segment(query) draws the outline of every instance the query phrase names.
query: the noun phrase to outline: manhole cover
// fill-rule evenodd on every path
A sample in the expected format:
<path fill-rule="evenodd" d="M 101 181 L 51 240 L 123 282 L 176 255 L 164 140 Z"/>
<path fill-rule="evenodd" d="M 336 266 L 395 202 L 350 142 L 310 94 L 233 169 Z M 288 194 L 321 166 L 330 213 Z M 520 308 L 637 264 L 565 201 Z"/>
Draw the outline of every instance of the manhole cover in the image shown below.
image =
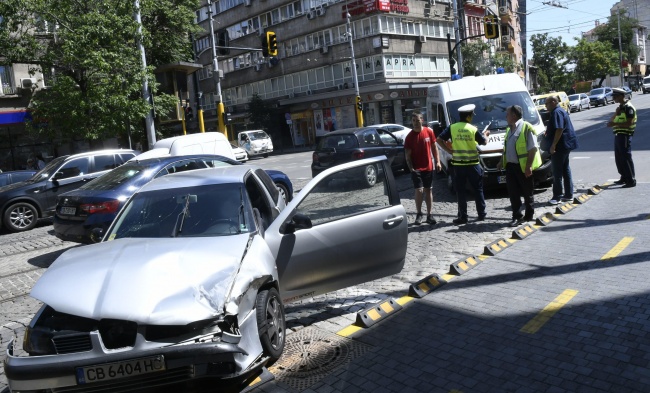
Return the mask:
<path fill-rule="evenodd" d="M 309 327 L 287 336 L 287 340 L 282 357 L 269 369 L 276 376 L 276 380 L 288 385 L 293 389 L 300 391 L 304 390 L 330 374 L 332 371 L 367 352 L 372 347 L 313 327 Z"/>

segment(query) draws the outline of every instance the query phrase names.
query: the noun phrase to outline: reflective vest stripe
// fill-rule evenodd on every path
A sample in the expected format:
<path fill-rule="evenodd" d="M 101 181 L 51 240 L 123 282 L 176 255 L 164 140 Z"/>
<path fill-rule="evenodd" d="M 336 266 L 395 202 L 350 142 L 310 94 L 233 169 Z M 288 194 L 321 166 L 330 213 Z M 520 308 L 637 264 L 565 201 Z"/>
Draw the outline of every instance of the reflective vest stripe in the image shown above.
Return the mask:
<path fill-rule="evenodd" d="M 451 125 L 450 128 L 452 143 L 452 164 L 464 166 L 479 164 L 479 155 L 476 147 L 475 134 L 477 132 L 477 128 L 467 123 L 459 122 Z"/>

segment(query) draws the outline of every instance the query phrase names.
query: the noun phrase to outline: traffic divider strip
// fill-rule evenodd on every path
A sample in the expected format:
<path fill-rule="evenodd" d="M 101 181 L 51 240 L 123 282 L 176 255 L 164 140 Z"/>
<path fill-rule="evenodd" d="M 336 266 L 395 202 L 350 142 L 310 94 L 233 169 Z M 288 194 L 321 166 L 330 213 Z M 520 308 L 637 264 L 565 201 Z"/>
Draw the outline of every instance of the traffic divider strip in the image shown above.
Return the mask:
<path fill-rule="evenodd" d="M 603 188 L 600 186 L 597 185 L 587 190 L 588 194 L 592 195 L 596 195 L 602 192 Z"/>
<path fill-rule="evenodd" d="M 536 229 L 532 226 L 528 224 L 526 224 L 512 231 L 512 238 L 523 239 L 527 237 L 536 231 Z"/>
<path fill-rule="evenodd" d="M 591 198 L 591 195 L 585 194 L 581 194 L 577 196 L 576 196 L 573 201 L 574 204 L 584 204 L 587 200 Z"/>
<path fill-rule="evenodd" d="M 450 265 L 450 274 L 461 275 L 472 269 L 479 264 L 482 260 L 477 257 L 472 256 L 465 259 L 461 260 L 455 262 Z"/>
<path fill-rule="evenodd" d="M 395 299 L 389 298 L 358 313 L 355 324 L 367 328 L 384 319 L 402 309 L 402 306 L 397 303 Z"/>
<path fill-rule="evenodd" d="M 446 284 L 447 280 L 443 279 L 439 274 L 434 273 L 414 283 L 409 286 L 409 296 L 421 298 L 440 287 Z"/>
<path fill-rule="evenodd" d="M 511 243 L 507 242 L 505 239 L 501 238 L 489 244 L 484 247 L 484 254 L 493 256 L 500 252 L 511 245 Z"/>
<path fill-rule="evenodd" d="M 555 214 L 548 212 L 541 215 L 536 219 L 536 224 L 542 226 L 546 226 L 550 224 L 552 222 L 556 220 Z"/>
<path fill-rule="evenodd" d="M 571 203 L 568 202 L 561 205 L 557 206 L 556 210 L 556 214 L 565 214 L 571 210 L 576 206 Z"/>

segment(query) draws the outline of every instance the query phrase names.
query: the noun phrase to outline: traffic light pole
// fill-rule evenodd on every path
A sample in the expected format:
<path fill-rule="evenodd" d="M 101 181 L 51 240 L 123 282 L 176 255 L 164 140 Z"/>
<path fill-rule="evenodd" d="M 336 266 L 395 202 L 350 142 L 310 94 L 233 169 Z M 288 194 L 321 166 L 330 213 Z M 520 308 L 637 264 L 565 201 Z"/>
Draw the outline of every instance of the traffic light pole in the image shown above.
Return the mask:
<path fill-rule="evenodd" d="M 353 77 L 353 81 L 355 89 L 355 111 L 357 123 L 357 127 L 363 127 L 364 123 L 362 107 L 362 101 L 359 88 L 358 81 L 358 73 L 357 75 L 355 56 L 354 52 L 353 39 L 351 27 L 351 15 L 347 12 L 347 21 L 346 32 L 348 36 L 350 45 L 352 66 Z"/>
<path fill-rule="evenodd" d="M 217 131 L 223 134 L 227 137 L 227 132 L 225 128 L 224 117 L 224 106 L 222 101 L 221 80 L 218 65 L 216 42 L 214 31 L 212 12 L 212 4 L 213 0 L 207 0 L 210 29 L 210 33 L 212 42 L 213 62 L 213 75 L 215 79 L 216 91 L 217 91 L 216 98 L 217 129 Z"/>
<path fill-rule="evenodd" d="M 193 80 L 195 95 L 196 106 L 198 127 L 200 132 L 203 133 L 205 132 L 204 120 L 203 117 L 203 111 L 201 103 L 202 93 L 200 90 L 198 76 L 197 72 L 193 72 Z M 193 51 L 193 58 L 196 63 L 197 56 Z M 194 42 L 194 37 L 192 33 L 191 38 L 193 44 Z"/>

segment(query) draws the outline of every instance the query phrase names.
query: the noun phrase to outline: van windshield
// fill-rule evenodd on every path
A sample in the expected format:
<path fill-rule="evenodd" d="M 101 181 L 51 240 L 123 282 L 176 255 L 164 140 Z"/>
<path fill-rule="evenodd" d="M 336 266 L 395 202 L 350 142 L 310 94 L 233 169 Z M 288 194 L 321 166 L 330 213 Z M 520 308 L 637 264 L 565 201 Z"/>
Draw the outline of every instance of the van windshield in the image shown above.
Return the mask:
<path fill-rule="evenodd" d="M 489 95 L 448 102 L 447 109 L 450 116 L 451 124 L 460 121 L 458 108 L 468 104 L 473 104 L 476 106 L 474 110 L 475 114 L 472 121 L 473 124 L 481 129 L 487 128 L 492 130 L 501 129 L 505 132 L 507 126 L 506 117 L 506 108 L 512 105 L 519 105 L 523 111 L 523 119 L 533 125 L 538 125 L 540 122 L 539 114 L 530 96 L 527 92 L 513 92 L 495 95 Z"/>
<path fill-rule="evenodd" d="M 264 139 L 269 138 L 268 134 L 266 132 L 262 131 L 258 131 L 254 132 L 248 133 L 248 135 L 252 141 L 253 140 Z"/>

